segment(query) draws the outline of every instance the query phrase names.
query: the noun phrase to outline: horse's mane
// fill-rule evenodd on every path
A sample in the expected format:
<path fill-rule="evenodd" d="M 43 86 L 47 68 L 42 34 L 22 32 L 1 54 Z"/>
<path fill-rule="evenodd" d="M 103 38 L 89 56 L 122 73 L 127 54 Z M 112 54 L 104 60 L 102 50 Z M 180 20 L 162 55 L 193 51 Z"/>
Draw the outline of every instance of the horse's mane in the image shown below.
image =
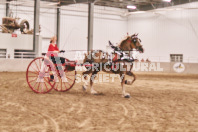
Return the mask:
<path fill-rule="evenodd" d="M 128 39 L 129 37 L 130 39 L 130 36 L 126 36 L 118 45 L 119 48 L 122 44 L 124 44 Z"/>

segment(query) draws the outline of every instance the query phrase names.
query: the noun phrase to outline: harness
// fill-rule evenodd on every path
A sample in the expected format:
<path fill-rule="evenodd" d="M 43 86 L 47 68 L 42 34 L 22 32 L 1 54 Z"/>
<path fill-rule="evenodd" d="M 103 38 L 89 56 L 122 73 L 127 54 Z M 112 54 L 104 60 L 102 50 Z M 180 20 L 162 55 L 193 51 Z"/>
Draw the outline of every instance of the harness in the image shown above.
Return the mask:
<path fill-rule="evenodd" d="M 110 56 L 111 62 L 113 62 L 117 60 L 116 59 L 118 60 L 116 61 L 124 61 L 130 62 L 134 62 L 134 58 L 129 56 L 126 52 L 122 51 L 120 48 L 115 46 L 109 41 L 109 45 L 110 45 L 113 50 L 114 48 L 114 54 L 115 52 L 117 55 L 114 55 L 116 56 L 113 58 L 111 57 L 113 56 Z M 115 58 L 116 57 L 117 57 L 117 56 L 118 54 L 120 56 L 118 57 L 120 58 Z M 129 39 L 128 41 L 130 41 Z"/>

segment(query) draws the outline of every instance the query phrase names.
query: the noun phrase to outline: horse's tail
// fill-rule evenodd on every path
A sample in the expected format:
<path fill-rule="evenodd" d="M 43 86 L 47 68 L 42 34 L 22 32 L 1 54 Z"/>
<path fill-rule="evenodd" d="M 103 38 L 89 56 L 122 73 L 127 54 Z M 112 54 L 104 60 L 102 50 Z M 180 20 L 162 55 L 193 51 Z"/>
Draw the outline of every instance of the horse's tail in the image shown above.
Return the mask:
<path fill-rule="evenodd" d="M 87 69 L 91 66 L 88 65 L 91 65 L 93 61 L 90 55 L 92 54 L 88 52 L 87 55 L 85 52 L 84 56 L 85 55 L 83 62 L 83 64 L 84 64 L 86 69 Z"/>
<path fill-rule="evenodd" d="M 88 52 L 87 55 L 85 52 L 84 56 L 85 55 L 83 62 L 84 63 L 88 63 L 86 62 L 90 63 L 93 61 L 91 61 L 92 59 L 90 55 L 92 54 Z"/>
<path fill-rule="evenodd" d="M 116 46 L 114 46 L 109 40 L 109 44 L 113 50 L 114 49 L 116 51 L 121 50 Z"/>
<path fill-rule="evenodd" d="M 109 41 L 109 45 L 112 46 L 114 45 Z"/>
<path fill-rule="evenodd" d="M 83 62 L 84 63 L 88 62 L 87 61 L 87 54 L 85 52 L 84 55 L 85 56 Z"/>

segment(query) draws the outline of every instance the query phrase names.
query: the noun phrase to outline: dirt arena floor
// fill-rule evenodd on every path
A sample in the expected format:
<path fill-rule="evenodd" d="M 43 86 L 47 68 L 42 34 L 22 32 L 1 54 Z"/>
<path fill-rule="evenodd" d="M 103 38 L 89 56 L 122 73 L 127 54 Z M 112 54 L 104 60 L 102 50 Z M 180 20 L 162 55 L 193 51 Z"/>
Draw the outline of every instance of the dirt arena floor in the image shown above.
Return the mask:
<path fill-rule="evenodd" d="M 4 72 L 0 74 L 0 132 L 71 132 L 90 132 L 94 131 L 99 132 L 118 132 L 116 131 L 131 132 L 153 131 L 160 132 L 166 131 L 173 132 L 178 132 L 187 131 L 194 132 L 198 131 L 198 75 L 193 75 L 161 74 L 160 75 L 154 74 L 137 74 L 138 80 L 131 86 L 126 86 L 126 91 L 131 94 L 131 98 L 126 99 L 121 97 L 121 88 L 118 78 L 115 82 L 95 84 L 95 89 L 104 94 L 98 95 L 92 95 L 88 92 L 86 93 L 82 91 L 81 83 L 75 84 L 71 90 L 67 92 L 57 92 L 54 90 L 47 94 L 36 94 L 29 88 L 26 82 L 25 73 L 10 73 Z"/>

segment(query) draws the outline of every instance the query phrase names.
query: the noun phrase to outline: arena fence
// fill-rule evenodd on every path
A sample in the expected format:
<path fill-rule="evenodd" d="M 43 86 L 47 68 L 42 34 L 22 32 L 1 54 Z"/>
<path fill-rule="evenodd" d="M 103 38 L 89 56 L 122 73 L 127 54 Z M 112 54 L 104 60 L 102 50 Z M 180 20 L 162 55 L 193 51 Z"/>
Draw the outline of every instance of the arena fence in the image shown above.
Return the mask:
<path fill-rule="evenodd" d="M 1 51 L 0 49 L 0 58 L 6 58 L 6 52 L 5 51 Z"/>
<path fill-rule="evenodd" d="M 36 57 L 36 53 L 34 52 L 15 52 L 14 54 L 14 58 L 29 59 L 27 58 L 32 59 Z"/>

